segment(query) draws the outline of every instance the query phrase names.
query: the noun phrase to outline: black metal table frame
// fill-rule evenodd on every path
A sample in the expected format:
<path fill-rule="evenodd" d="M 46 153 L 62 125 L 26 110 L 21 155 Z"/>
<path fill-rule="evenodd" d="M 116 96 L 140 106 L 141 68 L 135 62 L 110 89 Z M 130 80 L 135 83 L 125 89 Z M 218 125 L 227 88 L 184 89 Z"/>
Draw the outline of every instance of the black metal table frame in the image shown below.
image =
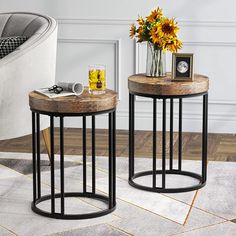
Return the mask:
<path fill-rule="evenodd" d="M 35 110 L 31 109 L 32 113 L 32 147 L 33 169 L 33 201 L 30 208 L 36 213 L 43 216 L 59 219 L 85 219 L 97 217 L 105 215 L 115 210 L 116 204 L 116 158 L 116 109 L 112 109 L 100 112 L 84 113 L 54 113 Z M 64 117 L 70 117 L 72 116 L 78 116 L 82 117 L 83 129 L 83 171 L 83 192 L 65 192 L 64 181 Z M 95 116 L 99 114 L 104 114 L 108 112 L 108 124 L 109 128 L 108 133 L 109 156 L 108 165 L 108 196 L 96 193 L 96 170 L 95 172 L 96 162 L 95 137 Z M 51 163 L 50 167 L 51 175 L 51 194 L 43 196 L 41 194 L 41 179 L 40 156 L 40 114 L 50 116 L 50 145 L 51 151 L 50 155 Z M 65 198 L 69 197 L 75 197 L 90 198 L 102 201 L 107 204 L 107 209 L 103 209 L 98 211 L 84 214 L 66 214 L 65 203 Z M 59 117 L 60 121 L 60 192 L 55 194 L 55 179 L 54 156 L 54 117 Z M 87 181 L 86 158 L 86 116 L 92 116 L 92 133 L 91 137 L 92 147 L 92 185 L 91 192 L 87 191 Z M 40 209 L 37 205 L 42 202 L 47 200 L 51 200 L 51 211 L 47 211 Z M 55 212 L 55 199 L 60 197 L 60 212 Z"/>
<path fill-rule="evenodd" d="M 199 189 L 205 186 L 207 178 L 207 150 L 208 120 L 208 92 L 198 94 L 177 96 L 154 96 L 145 94 L 135 93 L 130 92 L 129 95 L 129 184 L 134 187 L 139 189 L 153 192 L 166 193 L 174 193 L 191 191 Z M 195 96 L 203 96 L 203 103 L 202 126 L 202 166 L 201 175 L 196 173 L 182 170 L 182 98 L 193 97 Z M 139 96 L 153 98 L 153 159 L 152 163 L 153 167 L 152 170 L 140 172 L 135 173 L 134 168 L 135 170 L 135 139 L 134 131 L 135 123 L 135 95 Z M 162 99 L 162 168 L 159 170 L 156 169 L 156 163 L 157 157 L 156 153 L 157 149 L 156 145 L 157 119 L 157 99 Z M 200 181 L 199 183 L 192 186 L 176 188 L 166 188 L 166 174 L 182 175 L 194 178 Z M 173 133 L 174 127 L 173 122 L 174 118 L 174 99 L 178 99 L 179 101 L 178 142 L 178 165 L 176 169 L 174 169 L 173 164 Z M 170 169 L 166 170 L 166 102 L 169 98 L 170 102 L 170 131 L 169 168 Z M 152 186 L 147 186 L 136 183 L 134 180 L 140 177 L 147 176 L 152 174 Z M 162 182 L 161 186 L 156 187 L 156 175 L 162 175 Z"/>

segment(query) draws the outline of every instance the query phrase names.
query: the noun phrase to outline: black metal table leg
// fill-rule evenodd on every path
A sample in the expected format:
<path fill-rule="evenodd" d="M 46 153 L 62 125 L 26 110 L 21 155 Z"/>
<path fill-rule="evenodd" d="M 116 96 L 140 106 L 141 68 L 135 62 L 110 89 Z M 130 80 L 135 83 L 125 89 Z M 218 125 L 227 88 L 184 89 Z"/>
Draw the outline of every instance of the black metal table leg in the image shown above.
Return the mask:
<path fill-rule="evenodd" d="M 36 115 L 37 125 L 37 140 L 36 138 L 37 146 L 37 189 L 38 197 L 37 196 L 38 200 L 41 196 L 41 169 L 40 152 L 40 114 L 37 113 Z"/>
<path fill-rule="evenodd" d="M 153 102 L 153 188 L 157 187 L 156 186 L 156 131 L 157 127 L 156 122 L 157 117 L 156 104 L 156 100 L 154 97 Z"/>
<path fill-rule="evenodd" d="M 60 178 L 61 202 L 61 214 L 63 215 L 65 212 L 65 204 L 64 183 L 64 118 L 62 115 L 60 118 Z"/>
<path fill-rule="evenodd" d="M 201 188 L 206 185 L 207 165 L 207 124 L 208 116 L 207 118 L 208 108 L 208 97 L 207 93 L 203 93 L 203 102 L 203 126 L 202 130 L 203 134 L 202 139 L 202 175 L 193 172 L 187 171 L 182 171 L 182 100 L 182 96 L 175 97 L 161 96 L 147 96 L 153 98 L 153 163 L 152 170 L 137 172 L 136 174 L 133 166 L 134 158 L 133 146 L 134 140 L 134 127 L 133 123 L 134 117 L 134 102 L 133 97 L 134 95 L 130 94 L 129 113 L 129 142 L 130 146 L 129 151 L 129 184 L 134 187 L 139 189 L 153 192 L 172 193 L 184 192 L 196 190 Z M 156 98 L 163 99 L 162 122 L 162 166 L 161 170 L 156 170 Z M 178 123 L 179 127 L 178 146 L 178 165 L 177 169 L 174 169 L 173 162 L 174 155 L 173 150 L 174 115 L 174 114 L 174 98 L 179 98 L 179 118 Z M 170 188 L 166 187 L 166 175 L 178 175 L 191 177 L 198 180 L 200 182 L 191 186 L 175 188 Z M 169 151 L 170 149 L 169 158 L 170 156 L 169 165 L 170 165 L 168 170 L 166 170 L 166 100 L 170 98 L 170 144 Z M 138 178 L 152 175 L 152 185 L 148 186 L 136 183 L 134 180 Z M 156 175 L 162 175 L 162 186 L 156 186 Z"/>
<path fill-rule="evenodd" d="M 115 210 L 116 204 L 116 110 L 114 108 L 108 111 L 104 111 L 103 113 L 108 113 L 109 121 L 109 155 L 108 178 L 109 178 L 108 191 L 107 195 L 96 193 L 96 171 L 95 167 L 96 162 L 95 143 L 95 115 L 98 113 L 89 114 L 92 118 L 92 191 L 88 193 L 87 187 L 86 144 L 86 118 L 87 114 L 82 114 L 83 124 L 83 192 L 65 192 L 64 180 L 65 176 L 64 171 L 64 117 L 68 115 L 61 112 L 59 116 L 60 120 L 60 192 L 55 194 L 55 171 L 54 140 L 54 115 L 50 115 L 50 133 L 51 155 L 51 193 L 48 195 L 41 196 L 40 171 L 40 151 L 39 147 L 40 145 L 39 140 L 40 124 L 39 113 L 32 112 L 32 137 L 33 181 L 33 200 L 31 207 L 34 212 L 43 216 L 59 219 L 87 219 L 102 216 L 110 213 Z M 65 213 L 66 209 L 65 204 L 65 198 L 80 197 L 93 199 L 104 202 L 107 206 L 107 208 L 94 212 L 82 214 L 71 214 Z M 41 210 L 38 204 L 48 200 L 51 202 L 51 207 L 50 211 Z M 61 211 L 55 213 L 55 201 L 58 197 L 60 201 Z"/>
<path fill-rule="evenodd" d="M 178 149 L 178 170 L 180 170 L 181 172 L 182 166 L 182 98 L 180 98 L 179 101 L 179 134 Z"/>
<path fill-rule="evenodd" d="M 162 121 L 162 188 L 165 189 L 166 183 L 166 175 L 165 177 L 166 173 L 166 99 L 163 99 L 163 112 L 162 116 L 163 114 Z"/>
<path fill-rule="evenodd" d="M 170 99 L 170 139 L 169 154 L 169 169 L 172 170 L 173 168 L 173 115 L 174 117 L 173 111 L 173 107 L 174 107 L 173 103 L 173 99 Z"/>
<path fill-rule="evenodd" d="M 204 157 L 205 161 L 205 177 L 204 181 L 206 182 L 207 178 L 207 164 L 208 148 L 208 94 L 206 94 L 205 97 L 206 108 L 205 113 L 206 111 L 205 118 L 206 125 L 205 128 L 205 153 Z"/>
<path fill-rule="evenodd" d="M 36 135 L 35 130 L 36 132 L 35 123 L 35 112 L 32 112 L 32 159 L 33 175 L 33 203 L 35 203 L 37 198 L 36 196 L 37 196 L 36 183 L 37 179 L 36 181 L 36 171 L 37 173 L 36 168 L 36 144 L 35 133 Z"/>
<path fill-rule="evenodd" d="M 112 172 L 113 176 L 113 206 L 112 206 L 113 208 L 116 204 L 116 112 L 114 109 L 113 116 L 113 146 L 112 144 L 113 150 L 113 168 Z"/>
<path fill-rule="evenodd" d="M 51 183 L 51 214 L 54 214 L 55 212 L 55 184 L 54 167 L 54 117 L 52 116 L 50 116 L 50 136 L 51 152 Z"/>
<path fill-rule="evenodd" d="M 202 170 L 203 182 L 206 182 L 207 172 L 207 132 L 208 126 L 207 128 L 208 118 L 208 96 L 207 94 L 203 96 L 203 121 L 202 142 Z"/>
<path fill-rule="evenodd" d="M 92 193 L 95 194 L 96 184 L 96 180 L 95 182 L 96 177 L 95 164 L 96 166 L 95 151 L 95 116 L 92 116 Z"/>
<path fill-rule="evenodd" d="M 133 177 L 134 173 L 134 142 L 135 144 L 134 137 L 134 115 L 135 111 L 134 104 L 134 95 L 130 94 L 129 95 L 129 179 L 131 179 Z"/>
<path fill-rule="evenodd" d="M 109 154 L 108 161 L 109 179 L 108 183 L 109 201 L 109 208 L 112 208 L 113 204 L 113 178 L 112 174 L 113 170 L 113 113 L 109 113 L 109 135 L 108 133 L 109 139 Z"/>
<path fill-rule="evenodd" d="M 87 185 L 87 173 L 86 169 L 87 171 L 86 166 L 86 116 L 83 116 L 83 192 L 86 193 L 87 191 L 86 187 Z"/>

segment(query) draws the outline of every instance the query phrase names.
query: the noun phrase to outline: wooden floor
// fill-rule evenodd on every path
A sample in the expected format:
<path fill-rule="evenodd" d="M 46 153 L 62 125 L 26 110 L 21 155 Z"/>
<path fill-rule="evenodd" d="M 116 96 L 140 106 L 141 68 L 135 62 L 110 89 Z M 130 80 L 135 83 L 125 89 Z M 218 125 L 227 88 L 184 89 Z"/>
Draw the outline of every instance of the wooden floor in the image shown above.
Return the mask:
<path fill-rule="evenodd" d="M 208 159 L 218 161 L 231 161 L 236 162 L 236 135 L 232 134 L 209 134 L 208 139 Z M 201 155 L 201 135 L 196 133 L 183 133 L 183 155 L 184 159 L 200 159 Z M 135 131 L 135 153 L 136 157 L 152 157 L 152 132 L 148 131 Z M 65 154 L 75 154 L 82 155 L 82 129 L 72 129 L 67 128 L 65 131 Z M 0 152 L 31 152 L 31 136 L 29 135 L 20 138 L 8 140 L 0 141 Z M 96 154 L 99 156 L 108 156 L 107 147 L 108 140 L 107 137 L 107 130 L 100 130 L 102 129 L 96 131 Z M 128 157 L 128 132 L 125 130 L 117 130 L 117 156 L 122 157 Z M 88 129 L 87 140 L 87 155 L 91 155 L 91 133 Z M 59 133 L 57 128 L 55 131 L 55 151 L 59 153 Z M 178 139 L 178 135 L 174 133 L 174 148 L 175 156 L 177 155 Z M 160 157 L 161 151 L 161 133 L 158 133 L 158 149 L 157 151 Z M 41 141 L 41 151 L 46 154 L 46 150 L 43 141 Z M 169 149 L 168 134 L 167 135 L 167 154 Z"/>

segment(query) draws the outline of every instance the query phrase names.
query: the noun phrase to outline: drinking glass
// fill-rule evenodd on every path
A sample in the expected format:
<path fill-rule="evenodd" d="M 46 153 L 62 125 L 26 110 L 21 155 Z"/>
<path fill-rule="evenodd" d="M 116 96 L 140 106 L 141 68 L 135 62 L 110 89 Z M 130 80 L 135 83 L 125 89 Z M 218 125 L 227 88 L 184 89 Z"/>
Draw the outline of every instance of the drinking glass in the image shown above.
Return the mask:
<path fill-rule="evenodd" d="M 101 94 L 105 93 L 106 85 L 106 69 L 105 65 L 90 65 L 89 68 L 89 90 L 91 94 Z"/>

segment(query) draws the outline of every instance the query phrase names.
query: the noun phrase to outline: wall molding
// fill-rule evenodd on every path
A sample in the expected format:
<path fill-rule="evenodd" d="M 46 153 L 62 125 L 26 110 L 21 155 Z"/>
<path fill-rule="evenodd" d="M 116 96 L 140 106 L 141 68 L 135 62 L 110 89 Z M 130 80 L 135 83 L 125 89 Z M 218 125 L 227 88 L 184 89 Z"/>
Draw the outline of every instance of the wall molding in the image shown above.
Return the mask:
<path fill-rule="evenodd" d="M 132 24 L 135 20 L 117 19 L 95 19 L 97 18 L 91 19 L 73 18 L 57 18 L 58 23 L 61 24 L 72 24 L 89 25 L 128 25 Z"/>
<path fill-rule="evenodd" d="M 208 125 L 208 129 L 209 133 L 236 133 L 235 123 L 236 121 L 236 113 L 230 115 L 221 113 L 213 113 L 209 114 Z M 189 113 L 183 112 L 183 132 L 202 132 L 202 115 L 194 113 Z M 153 130 L 152 123 L 153 118 L 152 113 L 136 110 L 135 122 L 137 129 L 142 130 Z M 127 121 L 128 117 L 127 111 L 120 111 L 120 109 L 117 113 L 117 117 L 121 122 L 116 126 L 120 129 L 128 129 L 128 125 L 124 125 L 125 121 Z M 161 132 L 162 122 L 162 116 L 158 111 L 157 116 L 157 130 Z M 178 114 L 174 113 L 174 130 L 177 131 L 178 129 Z M 167 114 L 167 132 L 169 129 L 169 114 Z"/>
<path fill-rule="evenodd" d="M 136 19 L 108 19 L 95 18 L 91 19 L 75 18 L 70 18 L 58 17 L 57 20 L 59 24 L 75 24 L 94 25 L 130 25 L 136 21 Z M 203 27 L 222 28 L 236 28 L 236 21 L 208 21 L 194 20 L 196 21 L 184 19 L 179 19 L 178 22 L 181 27 Z"/>
<path fill-rule="evenodd" d="M 236 47 L 236 43 L 232 42 L 220 41 L 222 42 L 215 42 L 211 41 L 213 42 L 183 42 L 183 45 L 186 46 L 199 46 L 214 47 Z"/>
<path fill-rule="evenodd" d="M 179 20 L 179 25 L 185 27 L 204 27 L 221 28 L 236 28 L 236 21 L 204 21 L 198 20 L 200 21 L 194 20 L 196 21 L 188 20 Z"/>
<path fill-rule="evenodd" d="M 114 67 L 115 73 L 115 86 L 114 90 L 118 93 L 119 99 L 121 98 L 120 81 L 120 61 L 121 41 L 119 38 L 118 40 L 114 39 L 96 39 L 78 38 L 60 38 L 62 37 L 58 38 L 58 43 L 60 44 L 65 43 L 76 44 L 80 43 L 81 44 L 110 44 L 114 45 L 115 63 Z"/>
<path fill-rule="evenodd" d="M 236 100 L 227 100 L 209 99 L 209 104 L 216 105 L 231 105 L 235 106 L 236 104 Z M 185 98 L 184 100 L 183 98 L 183 103 L 190 104 L 202 104 L 202 100 L 201 99 Z M 136 101 L 139 102 L 151 102 L 151 99 L 146 98 L 138 96 L 137 95 Z M 157 101 L 157 103 L 162 103 L 159 101 Z M 168 103 L 169 103 L 168 99 L 167 102 Z M 178 103 L 177 101 L 176 103 Z"/>
<path fill-rule="evenodd" d="M 57 18 L 58 23 L 62 25 L 64 24 L 93 25 L 112 25 L 110 26 L 117 25 L 130 25 L 136 21 L 136 19 L 131 20 L 131 19 L 87 19 L 73 18 L 69 19 L 63 18 Z M 210 28 L 208 27 L 215 28 L 236 28 L 236 21 L 200 21 L 182 20 L 178 20 L 180 28 L 181 27 L 201 27 L 206 28 L 204 27 Z M 236 42 L 218 41 L 220 42 L 214 41 L 205 41 L 207 42 L 201 41 L 203 42 L 183 42 L 184 45 L 189 46 L 197 46 L 218 47 L 236 47 Z"/>
<path fill-rule="evenodd" d="M 212 120 L 231 121 L 236 121 L 236 113 L 227 114 L 223 113 L 209 113 L 208 116 L 208 120 Z M 202 120 L 202 113 L 184 112 L 183 110 L 183 119 L 196 120 Z M 135 112 L 135 117 L 140 118 L 146 118 L 153 119 L 153 113 L 149 111 L 141 111 L 139 110 Z M 117 115 L 121 117 L 128 117 L 128 110 L 118 110 L 118 114 Z M 176 121 L 179 117 L 179 113 L 178 112 L 174 112 L 174 119 L 176 119 Z M 162 118 L 162 111 L 158 111 L 157 114 L 157 118 Z M 167 121 L 169 118 L 169 112 L 168 111 L 166 115 Z"/>

